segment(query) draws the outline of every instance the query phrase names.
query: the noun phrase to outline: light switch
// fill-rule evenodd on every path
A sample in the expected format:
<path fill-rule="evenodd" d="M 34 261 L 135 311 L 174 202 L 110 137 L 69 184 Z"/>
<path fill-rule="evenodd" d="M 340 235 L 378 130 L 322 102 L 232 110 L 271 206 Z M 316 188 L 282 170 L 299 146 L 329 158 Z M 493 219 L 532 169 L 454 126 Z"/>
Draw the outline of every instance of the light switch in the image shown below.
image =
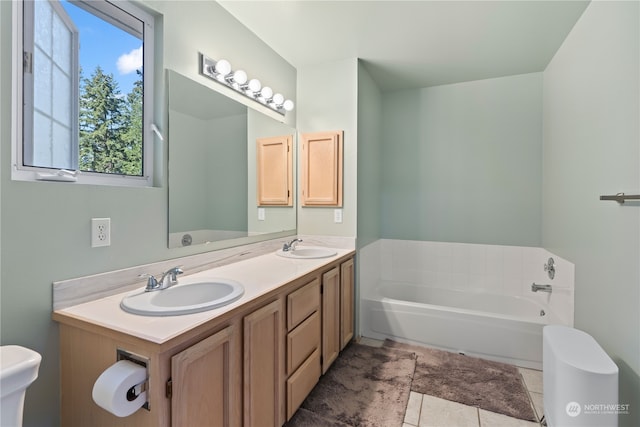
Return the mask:
<path fill-rule="evenodd" d="M 265 209 L 263 208 L 258 208 L 258 220 L 260 221 L 264 221 L 265 219 Z"/>
<path fill-rule="evenodd" d="M 343 216 L 342 209 L 335 209 L 334 212 L 334 222 L 337 223 L 342 223 L 343 219 Z"/>

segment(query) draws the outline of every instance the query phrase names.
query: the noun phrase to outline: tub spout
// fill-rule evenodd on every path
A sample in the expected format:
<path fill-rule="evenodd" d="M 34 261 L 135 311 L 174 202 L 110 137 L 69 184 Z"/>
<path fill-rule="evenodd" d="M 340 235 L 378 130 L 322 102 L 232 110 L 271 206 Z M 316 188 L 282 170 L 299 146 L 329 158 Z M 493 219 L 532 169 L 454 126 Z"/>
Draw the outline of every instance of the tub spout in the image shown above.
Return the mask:
<path fill-rule="evenodd" d="M 532 292 L 538 292 L 538 291 L 551 293 L 552 291 L 552 286 L 548 284 L 542 285 L 544 284 L 540 284 L 532 283 L 532 284 L 531 288 Z"/>

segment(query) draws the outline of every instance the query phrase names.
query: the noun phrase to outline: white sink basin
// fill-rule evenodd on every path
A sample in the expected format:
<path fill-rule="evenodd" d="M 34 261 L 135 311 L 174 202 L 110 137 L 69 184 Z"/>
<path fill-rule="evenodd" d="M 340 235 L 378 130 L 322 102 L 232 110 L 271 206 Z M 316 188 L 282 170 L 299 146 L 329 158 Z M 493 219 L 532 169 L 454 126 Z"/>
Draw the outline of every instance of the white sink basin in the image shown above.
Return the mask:
<path fill-rule="evenodd" d="M 288 251 L 279 250 L 275 253 L 278 255 L 286 258 L 299 259 L 310 259 L 325 258 L 335 256 L 337 253 L 337 251 L 333 249 L 320 247 L 299 247 L 294 250 Z"/>
<path fill-rule="evenodd" d="M 227 279 L 207 279 L 203 281 L 184 284 L 177 284 L 167 289 L 149 292 L 145 292 L 129 295 L 123 298 L 120 305 L 122 309 L 130 313 L 149 316 L 169 316 L 195 313 L 209 310 L 227 305 L 239 299 L 244 294 L 244 288 L 240 283 Z"/>

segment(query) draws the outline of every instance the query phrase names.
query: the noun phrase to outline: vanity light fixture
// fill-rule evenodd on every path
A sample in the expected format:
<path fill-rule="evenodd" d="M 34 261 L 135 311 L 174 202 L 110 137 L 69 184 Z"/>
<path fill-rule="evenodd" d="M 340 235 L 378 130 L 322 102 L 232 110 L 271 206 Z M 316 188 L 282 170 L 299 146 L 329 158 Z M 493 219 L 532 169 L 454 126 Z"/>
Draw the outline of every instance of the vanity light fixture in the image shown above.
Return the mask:
<path fill-rule="evenodd" d="M 221 59 L 216 61 L 200 53 L 200 72 L 201 74 L 229 87 L 262 104 L 268 106 L 272 109 L 283 115 L 288 111 L 292 111 L 294 107 L 294 102 L 286 98 L 280 93 L 274 93 L 273 89 L 267 86 L 263 87 L 260 81 L 254 78 L 250 80 L 245 70 L 237 70 L 233 71 L 231 65 L 227 60 Z"/>

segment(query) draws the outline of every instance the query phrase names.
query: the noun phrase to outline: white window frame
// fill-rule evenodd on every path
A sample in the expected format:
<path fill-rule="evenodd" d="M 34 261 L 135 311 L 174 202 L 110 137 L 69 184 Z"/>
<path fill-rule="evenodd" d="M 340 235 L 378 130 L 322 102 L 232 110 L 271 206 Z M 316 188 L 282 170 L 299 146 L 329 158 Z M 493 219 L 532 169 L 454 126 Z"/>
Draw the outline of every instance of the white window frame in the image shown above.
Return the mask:
<path fill-rule="evenodd" d="M 67 171 L 63 169 L 25 166 L 23 160 L 23 76 L 24 69 L 23 58 L 24 47 L 23 42 L 23 0 L 13 2 L 12 81 L 12 97 L 13 101 L 12 116 L 12 180 L 27 181 L 59 181 L 83 184 L 140 187 L 153 187 L 153 164 L 154 160 L 153 149 L 156 135 L 153 129 L 154 105 L 154 95 L 155 47 L 154 39 L 155 17 L 132 2 L 126 0 L 106 1 L 143 22 L 143 58 L 144 64 L 143 91 L 143 176 L 136 176 L 102 173 Z M 114 19 L 121 23 L 125 21 L 113 18 L 96 8 L 100 3 L 86 2 L 86 7 L 102 19 L 112 23 Z"/>

